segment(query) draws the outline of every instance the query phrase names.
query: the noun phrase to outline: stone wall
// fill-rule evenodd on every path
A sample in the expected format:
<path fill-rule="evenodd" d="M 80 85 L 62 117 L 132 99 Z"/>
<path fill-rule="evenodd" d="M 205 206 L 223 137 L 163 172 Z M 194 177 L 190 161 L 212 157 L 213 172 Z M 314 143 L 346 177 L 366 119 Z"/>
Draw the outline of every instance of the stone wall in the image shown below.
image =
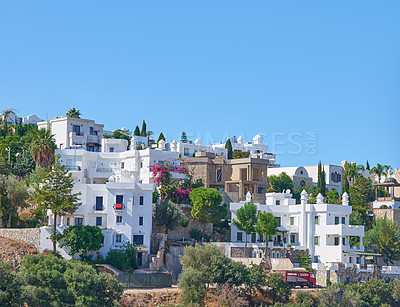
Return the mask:
<path fill-rule="evenodd" d="M 37 250 L 40 250 L 40 229 L 38 228 L 19 228 L 21 229 L 14 228 L 16 229 L 10 228 L 1 228 L 0 231 L 0 237 L 11 238 L 9 239 L 21 241 L 31 244 L 35 246 Z"/>

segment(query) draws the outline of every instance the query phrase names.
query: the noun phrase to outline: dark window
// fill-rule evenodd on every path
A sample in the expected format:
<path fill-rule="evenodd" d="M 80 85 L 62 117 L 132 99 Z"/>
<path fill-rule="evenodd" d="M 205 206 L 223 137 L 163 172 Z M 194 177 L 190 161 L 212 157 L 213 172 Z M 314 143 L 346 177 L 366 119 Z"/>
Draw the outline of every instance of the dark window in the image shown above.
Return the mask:
<path fill-rule="evenodd" d="M 102 224 L 102 217 L 96 217 L 96 226 L 101 226 Z"/>
<path fill-rule="evenodd" d="M 143 216 L 140 216 L 139 219 L 139 226 L 143 226 Z"/>
<path fill-rule="evenodd" d="M 346 243 L 345 238 L 342 238 L 342 244 L 345 245 L 346 245 Z"/>
<path fill-rule="evenodd" d="M 116 195 L 116 204 L 123 204 L 123 195 Z"/>
<path fill-rule="evenodd" d="M 140 196 L 139 203 L 139 205 L 143 205 L 144 203 L 144 197 L 142 196 Z"/>
<path fill-rule="evenodd" d="M 116 243 L 121 243 L 122 241 L 122 234 L 116 234 Z"/>
<path fill-rule="evenodd" d="M 294 244 L 296 242 L 296 238 L 295 235 L 291 235 L 290 238 L 291 243 Z"/>
<path fill-rule="evenodd" d="M 96 135 L 98 135 L 98 132 L 96 131 L 94 131 L 94 135 L 98 136 Z"/>
<path fill-rule="evenodd" d="M 124 169 L 124 162 L 121 162 L 121 169 Z"/>
<path fill-rule="evenodd" d="M 222 171 L 221 169 L 217 169 L 216 176 L 216 182 L 222 182 Z"/>
<path fill-rule="evenodd" d="M 87 146 L 87 151 L 92 152 L 94 152 L 94 146 Z"/>
<path fill-rule="evenodd" d="M 74 131 L 76 135 L 80 135 L 80 126 L 76 125 L 73 125 L 73 133 Z"/>
<path fill-rule="evenodd" d="M 96 199 L 96 207 L 95 205 L 96 211 L 102 211 L 103 209 L 103 197 L 101 196 L 97 196 Z"/>
<path fill-rule="evenodd" d="M 70 218 L 68 217 L 66 222 L 68 227 L 70 224 Z"/>
<path fill-rule="evenodd" d="M 122 223 L 122 216 L 118 216 L 120 215 L 116 216 L 116 223 Z"/>
<path fill-rule="evenodd" d="M 114 147 L 110 147 L 109 150 L 109 152 L 114 152 Z"/>
<path fill-rule="evenodd" d="M 133 243 L 136 245 L 143 245 L 144 241 L 144 235 L 133 235 Z"/>
<path fill-rule="evenodd" d="M 251 236 L 251 242 L 254 243 L 256 242 L 256 233 L 252 233 Z"/>
<path fill-rule="evenodd" d="M 337 246 L 339 245 L 339 237 L 334 237 L 334 245 Z"/>
<path fill-rule="evenodd" d="M 237 241 L 240 241 L 241 242 L 243 238 L 241 237 L 243 236 L 242 232 L 238 232 L 237 235 Z"/>
<path fill-rule="evenodd" d="M 83 225 L 83 218 L 75 218 L 75 225 Z"/>
<path fill-rule="evenodd" d="M 335 217 L 335 225 L 338 225 L 339 223 L 339 217 Z"/>
<path fill-rule="evenodd" d="M 90 129 L 90 135 L 93 135 L 94 133 L 94 128 L 92 127 L 88 128 Z"/>
<path fill-rule="evenodd" d="M 276 205 L 280 205 L 280 200 L 276 200 Z"/>
<path fill-rule="evenodd" d="M 345 224 L 345 217 L 342 217 L 342 224 Z"/>

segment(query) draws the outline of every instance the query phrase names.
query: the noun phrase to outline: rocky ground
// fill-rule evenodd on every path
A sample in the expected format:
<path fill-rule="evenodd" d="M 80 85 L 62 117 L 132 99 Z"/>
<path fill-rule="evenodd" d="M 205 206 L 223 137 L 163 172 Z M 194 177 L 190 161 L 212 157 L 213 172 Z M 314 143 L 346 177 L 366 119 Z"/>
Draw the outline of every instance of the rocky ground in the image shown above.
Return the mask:
<path fill-rule="evenodd" d="M 18 269 L 20 266 L 24 256 L 38 253 L 37 249 L 32 245 L 21 241 L 17 241 L 6 238 L 0 237 L 0 259 L 6 262 L 10 261 L 15 269 Z"/>
<path fill-rule="evenodd" d="M 131 289 L 125 290 L 120 302 L 123 307 L 131 307 L 135 306 L 139 307 L 156 306 L 166 306 L 170 304 L 176 305 L 180 303 L 181 291 L 176 286 L 171 288 L 151 289 Z"/>

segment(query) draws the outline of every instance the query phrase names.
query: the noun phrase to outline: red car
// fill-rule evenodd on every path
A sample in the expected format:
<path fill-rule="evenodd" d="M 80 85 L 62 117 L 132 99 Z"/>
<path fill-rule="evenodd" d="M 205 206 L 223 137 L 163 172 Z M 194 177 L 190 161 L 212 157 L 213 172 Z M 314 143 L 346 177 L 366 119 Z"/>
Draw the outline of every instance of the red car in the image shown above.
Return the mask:
<path fill-rule="evenodd" d="M 282 271 L 275 271 L 275 273 L 278 273 L 283 275 L 284 276 L 284 280 L 288 282 L 292 287 L 299 286 L 306 286 L 311 287 L 309 288 L 315 287 L 316 283 L 315 273 L 301 270 L 297 271 L 296 270 L 290 271 L 286 271 L 280 270 Z"/>

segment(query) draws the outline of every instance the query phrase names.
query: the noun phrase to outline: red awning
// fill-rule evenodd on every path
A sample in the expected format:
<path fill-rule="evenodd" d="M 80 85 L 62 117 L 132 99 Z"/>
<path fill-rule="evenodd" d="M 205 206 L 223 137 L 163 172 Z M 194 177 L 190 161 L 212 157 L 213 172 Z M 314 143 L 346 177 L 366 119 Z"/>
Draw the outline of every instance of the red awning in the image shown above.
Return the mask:
<path fill-rule="evenodd" d="M 115 207 L 115 209 L 122 209 L 123 208 L 123 204 L 116 204 Z"/>

